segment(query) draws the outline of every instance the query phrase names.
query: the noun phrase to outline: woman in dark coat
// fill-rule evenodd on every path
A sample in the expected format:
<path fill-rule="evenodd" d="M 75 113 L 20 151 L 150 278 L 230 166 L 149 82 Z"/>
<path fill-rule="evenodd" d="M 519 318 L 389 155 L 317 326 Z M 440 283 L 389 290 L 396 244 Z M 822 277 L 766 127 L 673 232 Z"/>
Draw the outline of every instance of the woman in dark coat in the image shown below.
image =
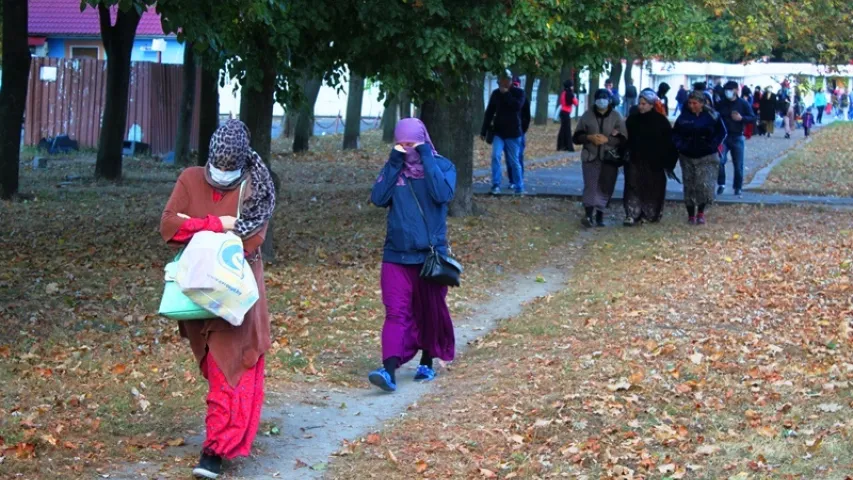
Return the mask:
<path fill-rule="evenodd" d="M 726 136 L 726 130 L 721 116 L 712 108 L 706 105 L 708 101 L 703 92 L 692 92 L 689 98 L 688 107 L 679 117 L 674 125 L 672 138 L 679 155 L 683 176 L 684 199 L 690 225 L 702 225 L 706 223 L 705 208 L 714 201 L 716 177 L 719 171 L 720 157 L 719 148 Z"/>
<path fill-rule="evenodd" d="M 652 90 L 645 90 L 641 93 L 636 112 L 630 115 L 627 120 L 629 160 L 624 169 L 625 177 L 624 205 L 626 213 L 624 226 L 632 226 L 644 220 L 655 223 L 661 219 L 665 200 L 667 176 L 675 176 L 671 173 L 677 162 L 677 154 L 672 141 L 672 128 L 668 119 L 654 107 L 661 102 Z"/>
<path fill-rule="evenodd" d="M 777 97 L 772 91 L 770 87 L 766 87 L 759 103 L 759 118 L 764 131 L 768 138 L 774 133 L 777 107 Z"/>

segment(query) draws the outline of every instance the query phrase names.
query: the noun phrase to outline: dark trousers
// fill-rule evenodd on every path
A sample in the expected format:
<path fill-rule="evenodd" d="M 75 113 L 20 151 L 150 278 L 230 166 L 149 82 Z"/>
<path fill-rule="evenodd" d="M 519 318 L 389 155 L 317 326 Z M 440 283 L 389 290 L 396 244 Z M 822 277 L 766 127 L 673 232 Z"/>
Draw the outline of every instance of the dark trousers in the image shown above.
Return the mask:
<path fill-rule="evenodd" d="M 561 126 L 558 134 L 557 145 L 557 151 L 574 151 L 574 147 L 572 139 L 571 114 L 572 113 L 560 111 L 560 116 Z"/>
<path fill-rule="evenodd" d="M 804 125 L 804 133 L 806 137 L 808 137 L 810 133 L 810 127 L 805 127 Z"/>
<path fill-rule="evenodd" d="M 825 107 L 821 107 L 816 109 L 818 110 L 817 114 L 817 123 L 820 124 L 822 123 L 823 116 L 825 111 Z"/>

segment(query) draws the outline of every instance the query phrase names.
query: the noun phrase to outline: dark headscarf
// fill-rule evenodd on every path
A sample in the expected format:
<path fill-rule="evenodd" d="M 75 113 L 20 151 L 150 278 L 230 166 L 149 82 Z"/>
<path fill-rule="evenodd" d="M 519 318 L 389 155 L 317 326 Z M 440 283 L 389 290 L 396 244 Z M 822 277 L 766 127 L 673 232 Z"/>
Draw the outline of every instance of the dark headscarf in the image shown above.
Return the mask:
<path fill-rule="evenodd" d="M 670 85 L 666 82 L 662 82 L 659 86 L 657 93 L 657 96 L 661 98 L 665 97 L 667 94 L 671 89 Z"/>
<path fill-rule="evenodd" d="M 594 100 L 604 99 L 608 99 L 612 98 L 612 94 L 609 89 L 604 88 L 600 88 L 595 92 L 594 96 Z"/>
<path fill-rule="evenodd" d="M 269 170 L 260 157 L 250 146 L 250 133 L 247 126 L 239 120 L 229 120 L 218 128 L 211 138 L 208 165 L 205 171 L 207 181 L 217 190 L 233 190 L 239 187 L 246 178 L 250 178 L 250 194 L 242 200 L 240 217 L 235 224 L 234 232 L 242 238 L 247 238 L 258 232 L 271 217 L 275 206 L 275 188 Z M 242 170 L 243 175 L 229 185 L 221 185 L 211 180 L 209 166 L 224 171 Z"/>

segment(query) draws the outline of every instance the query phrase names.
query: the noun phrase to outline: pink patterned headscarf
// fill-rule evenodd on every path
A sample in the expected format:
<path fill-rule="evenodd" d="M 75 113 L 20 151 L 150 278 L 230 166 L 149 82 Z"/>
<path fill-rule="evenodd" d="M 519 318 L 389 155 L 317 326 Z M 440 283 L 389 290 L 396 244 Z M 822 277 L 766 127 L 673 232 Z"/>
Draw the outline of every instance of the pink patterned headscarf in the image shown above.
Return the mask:
<path fill-rule="evenodd" d="M 395 129 L 395 142 L 399 143 L 403 142 L 422 143 L 429 145 L 434 155 L 437 154 L 428 132 L 425 126 L 421 120 L 416 118 L 407 118 L 399 121 Z M 403 169 L 403 174 L 398 181 L 398 185 L 404 185 L 403 177 L 414 179 L 421 179 L 425 176 L 423 163 L 419 153 L 412 147 L 404 147 L 406 151 Z"/>

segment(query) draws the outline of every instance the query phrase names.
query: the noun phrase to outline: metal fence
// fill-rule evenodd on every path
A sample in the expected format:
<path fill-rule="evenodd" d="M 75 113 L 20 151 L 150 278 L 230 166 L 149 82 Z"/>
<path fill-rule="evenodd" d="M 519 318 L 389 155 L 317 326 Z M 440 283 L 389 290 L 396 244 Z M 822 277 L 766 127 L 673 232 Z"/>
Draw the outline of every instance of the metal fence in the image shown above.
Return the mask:
<path fill-rule="evenodd" d="M 79 142 L 80 148 L 97 148 L 105 104 L 107 69 L 106 62 L 90 59 L 33 58 L 31 66 L 24 128 L 24 145 L 37 145 L 42 138 L 66 135 Z M 183 66 L 139 62 L 132 64 L 125 138 L 131 133 L 140 141 L 149 144 L 153 154 L 164 154 L 173 150 L 176 137 L 183 76 Z M 191 136 L 191 148 L 198 148 L 199 98 L 197 94 Z M 197 78 L 197 93 L 200 78 Z"/>

